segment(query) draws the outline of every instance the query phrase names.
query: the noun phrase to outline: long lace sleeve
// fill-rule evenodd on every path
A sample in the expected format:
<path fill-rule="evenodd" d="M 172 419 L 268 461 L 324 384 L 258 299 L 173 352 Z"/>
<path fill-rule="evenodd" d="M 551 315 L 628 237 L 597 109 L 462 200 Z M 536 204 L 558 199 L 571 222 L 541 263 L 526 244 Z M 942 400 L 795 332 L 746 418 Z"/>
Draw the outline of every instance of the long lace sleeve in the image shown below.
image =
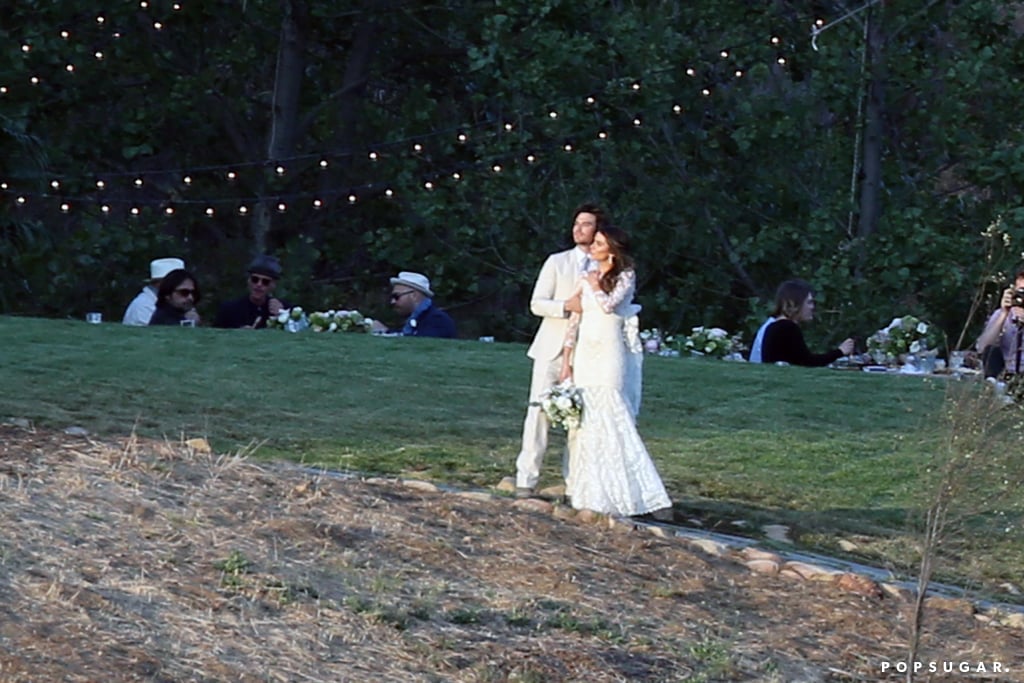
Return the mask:
<path fill-rule="evenodd" d="M 635 289 L 635 271 L 631 269 L 621 272 L 614 288 L 609 294 L 599 290 L 594 291 L 595 298 L 603 311 L 608 314 L 612 313 L 618 305 L 625 301 L 631 300 Z"/>
<path fill-rule="evenodd" d="M 574 348 L 578 335 L 581 314 L 577 312 L 572 312 L 569 318 L 565 337 L 563 343 L 563 348 Z"/>

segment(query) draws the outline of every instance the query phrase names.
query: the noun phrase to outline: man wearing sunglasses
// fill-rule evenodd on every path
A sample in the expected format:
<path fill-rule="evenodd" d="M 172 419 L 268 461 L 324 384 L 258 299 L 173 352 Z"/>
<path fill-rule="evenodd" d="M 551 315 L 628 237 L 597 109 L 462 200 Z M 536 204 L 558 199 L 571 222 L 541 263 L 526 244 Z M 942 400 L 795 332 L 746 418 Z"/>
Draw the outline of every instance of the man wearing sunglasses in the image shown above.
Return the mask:
<path fill-rule="evenodd" d="M 402 271 L 390 280 L 392 287 L 389 302 L 395 311 L 405 318 L 402 328 L 391 330 L 376 320 L 373 327 L 375 332 L 399 334 L 403 336 L 450 338 L 456 338 L 456 327 L 452 318 L 442 309 L 434 305 L 429 279 L 420 273 Z"/>
<path fill-rule="evenodd" d="M 281 265 L 277 258 L 269 255 L 259 255 L 249 264 L 247 284 L 249 295 L 221 304 L 215 319 L 214 326 L 221 328 L 234 328 L 255 329 L 266 328 L 269 317 L 278 315 L 282 309 L 291 307 L 286 302 L 272 295 L 282 274 Z"/>

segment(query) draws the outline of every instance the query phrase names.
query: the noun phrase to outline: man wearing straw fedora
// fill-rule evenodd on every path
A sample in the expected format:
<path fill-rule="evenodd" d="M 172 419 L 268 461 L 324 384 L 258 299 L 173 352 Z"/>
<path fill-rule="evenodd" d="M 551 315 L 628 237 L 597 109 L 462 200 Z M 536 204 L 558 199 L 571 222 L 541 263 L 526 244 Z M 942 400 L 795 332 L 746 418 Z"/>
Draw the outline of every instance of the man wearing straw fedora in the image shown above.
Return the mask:
<path fill-rule="evenodd" d="M 403 270 L 395 277 L 389 278 L 392 286 L 389 301 L 395 311 L 406 318 L 402 327 L 390 330 L 380 322 L 374 321 L 374 332 L 397 334 L 403 336 L 450 338 L 456 338 L 456 326 L 452 318 L 443 310 L 434 304 L 432 291 L 429 279 L 423 274 Z"/>
<path fill-rule="evenodd" d="M 124 325 L 139 326 L 148 326 L 157 304 L 157 291 L 164 277 L 172 271 L 186 268 L 183 260 L 178 258 L 161 258 L 150 261 L 150 275 L 149 282 L 132 301 L 126 309 L 122 321 Z"/>

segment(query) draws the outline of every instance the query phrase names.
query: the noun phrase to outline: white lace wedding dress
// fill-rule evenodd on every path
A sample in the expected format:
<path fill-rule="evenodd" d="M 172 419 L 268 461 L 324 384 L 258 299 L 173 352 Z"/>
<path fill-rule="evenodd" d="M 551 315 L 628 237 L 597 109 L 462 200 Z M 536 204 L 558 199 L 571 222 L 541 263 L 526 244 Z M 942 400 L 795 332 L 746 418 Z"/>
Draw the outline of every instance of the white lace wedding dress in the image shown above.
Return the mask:
<path fill-rule="evenodd" d="M 639 408 L 640 368 L 642 353 L 637 339 L 627 340 L 627 326 L 636 324 L 632 300 L 635 289 L 635 272 L 627 269 L 620 276 L 616 288 L 609 294 L 595 291 L 585 280 L 581 281 L 583 313 L 571 316 L 565 344 L 573 347 L 573 380 L 584 398 L 581 425 L 569 438 L 569 462 L 566 491 L 574 508 L 626 516 L 643 514 L 671 506 L 671 502 L 649 454 L 636 429 L 635 418 Z"/>

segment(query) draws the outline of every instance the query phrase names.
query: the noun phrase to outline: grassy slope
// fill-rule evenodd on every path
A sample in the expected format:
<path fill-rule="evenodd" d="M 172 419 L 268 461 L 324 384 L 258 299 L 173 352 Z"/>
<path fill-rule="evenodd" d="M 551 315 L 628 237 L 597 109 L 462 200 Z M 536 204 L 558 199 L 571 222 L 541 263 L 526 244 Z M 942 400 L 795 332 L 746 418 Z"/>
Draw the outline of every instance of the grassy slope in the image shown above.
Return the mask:
<path fill-rule="evenodd" d="M 208 436 L 218 449 L 230 450 L 261 443 L 260 454 L 367 472 L 416 474 L 460 485 L 491 485 L 513 472 L 530 371 L 524 345 L 343 335 L 166 328 L 126 328 L 119 325 L 0 317 L 0 417 L 21 417 L 53 428 L 78 424 L 100 434 L 139 433 L 170 438 Z M 944 383 L 912 377 L 650 357 L 645 366 L 644 402 L 639 426 L 674 499 L 689 508 L 754 517 L 767 515 L 812 529 L 892 529 L 903 526 L 907 509 L 920 499 L 919 473 L 929 464 Z M 543 483 L 557 483 L 559 464 L 553 447 Z"/>

